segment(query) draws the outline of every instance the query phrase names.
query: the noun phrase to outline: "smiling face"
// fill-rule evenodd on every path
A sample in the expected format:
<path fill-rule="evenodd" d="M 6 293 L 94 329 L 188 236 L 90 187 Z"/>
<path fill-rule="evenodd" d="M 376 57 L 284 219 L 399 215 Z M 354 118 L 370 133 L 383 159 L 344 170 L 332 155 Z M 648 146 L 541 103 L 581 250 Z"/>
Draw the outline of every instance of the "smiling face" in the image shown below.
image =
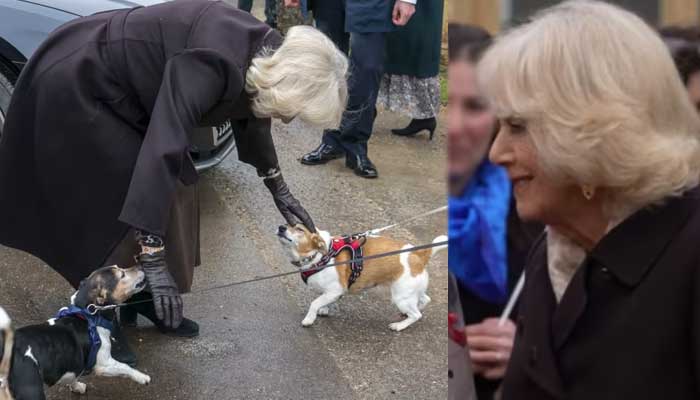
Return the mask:
<path fill-rule="evenodd" d="M 450 180 L 450 193 L 457 196 L 461 191 L 476 167 L 486 155 L 487 150 L 494 131 L 495 118 L 487 102 L 481 95 L 477 88 L 475 70 L 473 65 L 465 61 L 454 61 L 448 65 L 449 92 L 448 113 L 448 173 Z"/>
<path fill-rule="evenodd" d="M 124 269 L 114 265 L 101 268 L 95 271 L 82 281 L 74 300 L 75 305 L 85 307 L 90 304 L 103 305 L 119 304 L 124 302 L 132 296 L 145 288 L 146 284 L 145 275 L 140 267 L 135 267 Z"/>
<path fill-rule="evenodd" d="M 323 255 L 327 250 L 327 245 L 319 232 L 312 233 L 301 223 L 296 225 L 282 225 L 278 227 L 277 235 L 291 262 L 298 267 L 302 267 L 319 261 Z"/>
<path fill-rule="evenodd" d="M 506 168 L 513 185 L 513 194 L 516 200 L 518 214 L 521 219 L 539 221 L 549 225 L 555 225 L 575 215 L 578 210 L 584 210 L 599 202 L 601 196 L 597 196 L 592 200 L 586 200 L 582 195 L 581 189 L 576 185 L 558 185 L 541 170 L 537 151 L 533 144 L 530 132 L 526 121 L 512 117 L 505 117 L 500 122 L 500 129 L 492 146 L 489 155 L 491 161 Z"/>

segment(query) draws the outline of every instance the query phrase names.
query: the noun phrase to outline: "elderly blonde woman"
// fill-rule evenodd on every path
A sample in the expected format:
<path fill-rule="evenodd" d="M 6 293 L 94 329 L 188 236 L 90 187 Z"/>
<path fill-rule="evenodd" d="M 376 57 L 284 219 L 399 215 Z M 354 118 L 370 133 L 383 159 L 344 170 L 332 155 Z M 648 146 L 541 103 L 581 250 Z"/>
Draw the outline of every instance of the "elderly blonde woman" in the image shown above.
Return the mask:
<path fill-rule="evenodd" d="M 135 324 L 137 311 L 153 321 L 162 332 L 180 336 L 198 335 L 198 324 L 183 318 L 181 294 L 190 290 L 194 268 L 199 262 L 199 213 L 195 184 L 197 177 L 189 152 L 191 131 L 198 125 L 215 125 L 230 119 L 234 123 L 239 159 L 256 167 L 283 217 L 290 223 L 298 221 L 313 229 L 312 219 L 288 190 L 280 172 L 270 130 L 272 116 L 288 121 L 296 117 L 321 127 L 338 124 L 346 103 L 347 59 L 324 35 L 310 27 L 292 28 L 283 42 L 278 33 L 248 14 L 222 2 L 199 1 L 173 1 L 150 7 L 105 12 L 70 22 L 57 29 L 40 47 L 21 73 L 8 114 L 0 146 L 0 243 L 30 252 L 64 276 L 74 287 L 93 270 L 105 264 L 132 265 L 136 255 L 145 272 L 149 293 L 138 304 L 122 310 L 122 323 Z M 135 361 L 122 340 L 118 340 L 115 357 L 123 361 Z"/>
<path fill-rule="evenodd" d="M 547 227 L 546 234 L 533 246 L 526 267 L 526 282 L 520 305 L 515 342 L 503 385 L 503 399 L 700 399 L 700 192 L 697 187 L 700 170 L 700 122 L 662 40 L 639 18 L 628 12 L 602 2 L 567 2 L 537 14 L 531 22 L 504 34 L 486 54 L 478 66 L 479 82 L 500 120 L 500 128 L 489 155 L 492 161 L 508 169 L 520 218 L 543 222 Z"/>

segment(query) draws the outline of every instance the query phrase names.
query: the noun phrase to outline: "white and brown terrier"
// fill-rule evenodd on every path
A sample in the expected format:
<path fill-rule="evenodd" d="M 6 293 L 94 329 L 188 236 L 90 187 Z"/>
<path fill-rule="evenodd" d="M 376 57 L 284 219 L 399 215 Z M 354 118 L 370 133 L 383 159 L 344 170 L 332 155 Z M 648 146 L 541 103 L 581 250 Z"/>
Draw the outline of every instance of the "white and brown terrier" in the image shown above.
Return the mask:
<path fill-rule="evenodd" d="M 149 376 L 113 359 L 111 355 L 111 333 L 101 322 L 91 319 L 103 317 L 74 313 L 58 319 L 52 318 L 47 323 L 22 327 L 14 331 L 11 326 L 11 320 L 4 310 L 0 307 L 0 333 L 2 337 L 0 344 L 0 400 L 25 399 L 45 400 L 44 385 L 68 384 L 72 392 L 85 393 L 86 385 L 76 378 L 91 371 L 100 376 L 129 378 L 141 384 L 148 384 L 151 380 Z M 89 305 L 105 306 L 122 303 L 146 286 L 145 275 L 139 267 L 124 269 L 114 266 L 107 266 L 95 271 L 82 281 L 78 290 L 71 298 L 71 306 L 60 310 L 59 316 L 74 309 L 86 310 Z M 95 331 L 91 332 L 90 324 L 96 323 Z M 95 341 L 95 335 L 99 336 L 99 341 Z"/>
<path fill-rule="evenodd" d="M 346 264 L 322 269 L 307 278 L 307 284 L 322 294 L 311 303 L 307 314 L 302 322 L 302 326 L 311 326 L 319 315 L 328 315 L 328 306 L 347 293 L 355 294 L 365 289 L 380 285 L 390 286 L 392 301 L 406 317 L 403 321 L 389 324 L 389 328 L 396 331 L 401 331 L 419 320 L 422 316 L 421 310 L 432 300 L 426 293 L 429 280 L 426 267 L 431 257 L 447 245 L 406 253 L 364 261 L 360 275 L 353 274 L 353 266 Z M 327 257 L 333 246 L 333 239 L 327 231 L 310 232 L 304 225 L 280 225 L 277 234 L 279 239 L 292 263 L 300 268 L 302 273 L 306 270 L 316 267 L 323 259 L 323 264 L 347 261 L 353 258 L 352 251 L 342 251 L 333 257 Z M 380 236 L 365 236 L 362 248 L 364 257 L 414 247 L 407 243 Z M 447 241 L 447 236 L 438 236 L 432 243 Z"/>

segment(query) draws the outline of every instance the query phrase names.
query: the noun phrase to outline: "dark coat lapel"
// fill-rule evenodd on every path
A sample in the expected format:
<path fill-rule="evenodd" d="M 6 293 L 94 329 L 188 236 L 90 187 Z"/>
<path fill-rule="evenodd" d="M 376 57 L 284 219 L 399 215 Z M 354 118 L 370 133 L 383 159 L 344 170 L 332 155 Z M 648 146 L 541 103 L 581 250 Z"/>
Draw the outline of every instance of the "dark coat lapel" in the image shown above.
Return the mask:
<path fill-rule="evenodd" d="M 638 211 L 609 232 L 594 248 L 573 277 L 562 298 L 553 316 L 552 326 L 555 350 L 560 349 L 573 331 L 576 323 L 586 309 L 587 290 L 593 289 L 587 287 L 587 276 L 591 267 L 598 266 L 609 271 L 623 284 L 631 288 L 638 285 L 676 234 L 686 223 L 697 201 L 698 189 L 693 189 L 682 197 L 670 199 L 664 206 L 650 207 Z"/>
<path fill-rule="evenodd" d="M 558 368 L 552 346 L 551 324 L 552 316 L 556 307 L 556 301 L 547 270 L 546 242 L 542 241 L 536 250 L 534 255 L 531 259 L 534 264 L 527 269 L 526 281 L 531 289 L 530 295 L 523 299 L 528 302 L 524 306 L 528 320 L 525 323 L 523 344 L 527 346 L 526 351 L 527 362 L 524 363 L 526 372 L 531 379 L 544 390 L 556 398 L 562 398 L 564 394 L 563 384 Z"/>
<path fill-rule="evenodd" d="M 643 209 L 633 215 L 614 229 L 600 241 L 590 254 L 590 258 L 605 267 L 624 284 L 629 287 L 637 286 L 682 227 L 686 224 L 696 207 L 700 191 L 696 188 L 688 192 L 681 197 L 669 199 L 665 205 Z"/>
<path fill-rule="evenodd" d="M 578 268 L 567 288 L 558 306 L 555 310 L 553 315 L 551 327 L 552 327 L 553 343 L 555 350 L 560 349 L 572 331 L 577 321 L 583 313 L 585 309 L 587 300 L 586 289 L 586 266 L 588 262 L 587 258 L 583 263 L 584 267 Z M 547 281 L 551 284 L 552 283 L 547 275 Z"/>

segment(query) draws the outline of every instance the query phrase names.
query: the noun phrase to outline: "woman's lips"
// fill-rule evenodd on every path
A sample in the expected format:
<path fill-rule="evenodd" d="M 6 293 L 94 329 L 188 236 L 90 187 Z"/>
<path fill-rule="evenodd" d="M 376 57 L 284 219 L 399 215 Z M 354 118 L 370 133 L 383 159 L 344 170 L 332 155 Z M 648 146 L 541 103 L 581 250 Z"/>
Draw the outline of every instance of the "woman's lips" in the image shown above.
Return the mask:
<path fill-rule="evenodd" d="M 514 190 L 516 193 L 523 190 L 529 183 L 532 179 L 532 177 L 530 176 L 519 176 L 521 177 L 517 177 L 511 178 L 511 182 Z"/>

